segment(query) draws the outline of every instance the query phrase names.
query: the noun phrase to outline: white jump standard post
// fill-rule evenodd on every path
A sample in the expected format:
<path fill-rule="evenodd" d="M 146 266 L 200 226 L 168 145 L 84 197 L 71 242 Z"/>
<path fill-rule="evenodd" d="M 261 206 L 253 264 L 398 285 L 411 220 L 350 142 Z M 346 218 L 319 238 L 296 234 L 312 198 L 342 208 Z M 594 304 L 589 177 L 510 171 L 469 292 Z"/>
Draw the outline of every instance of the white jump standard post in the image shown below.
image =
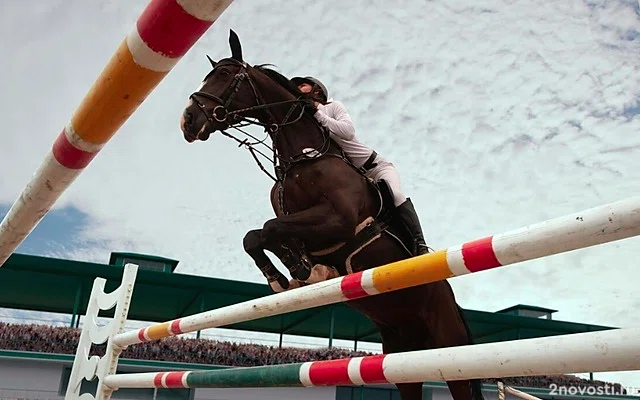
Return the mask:
<path fill-rule="evenodd" d="M 64 400 L 109 400 L 113 391 L 118 389 L 106 386 L 103 381 L 105 376 L 116 374 L 119 355 L 125 348 L 115 344 L 112 338 L 123 331 L 127 318 L 134 286 L 137 274 L 138 264 L 125 264 L 121 285 L 111 293 L 105 293 L 106 278 L 95 278 L 88 305 L 84 324 L 80 335 L 77 349 Z M 96 322 L 100 310 L 108 310 L 115 307 L 114 317 L 107 325 L 99 327 Z M 80 392 L 83 379 L 90 381 L 98 377 L 98 385 L 95 395 Z M 101 344 L 107 342 L 107 346 L 104 356 L 100 357 L 96 355 L 89 357 L 92 344 Z"/>

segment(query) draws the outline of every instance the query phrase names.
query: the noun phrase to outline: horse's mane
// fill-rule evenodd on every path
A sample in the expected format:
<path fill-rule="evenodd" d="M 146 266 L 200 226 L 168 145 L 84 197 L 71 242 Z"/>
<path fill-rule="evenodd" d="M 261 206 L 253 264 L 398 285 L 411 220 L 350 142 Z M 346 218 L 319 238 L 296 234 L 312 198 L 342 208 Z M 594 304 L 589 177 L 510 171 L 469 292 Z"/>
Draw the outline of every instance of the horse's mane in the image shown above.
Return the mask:
<path fill-rule="evenodd" d="M 265 66 L 276 66 L 272 64 L 259 64 L 252 67 L 263 73 L 272 80 L 284 88 L 293 95 L 297 98 L 304 94 L 300 91 L 296 85 L 283 75 L 273 69 L 268 68 Z M 236 64 L 239 62 L 231 57 L 225 58 L 217 62 L 217 65 L 222 65 L 228 63 Z M 215 71 L 216 67 L 214 67 L 205 77 L 202 81 L 206 81 Z"/>
<path fill-rule="evenodd" d="M 266 75 L 271 79 L 283 87 L 293 95 L 297 97 L 301 96 L 303 94 L 294 83 L 283 75 L 276 71 L 265 66 L 270 65 L 274 64 L 262 64 L 260 65 L 256 65 L 253 67 Z"/>

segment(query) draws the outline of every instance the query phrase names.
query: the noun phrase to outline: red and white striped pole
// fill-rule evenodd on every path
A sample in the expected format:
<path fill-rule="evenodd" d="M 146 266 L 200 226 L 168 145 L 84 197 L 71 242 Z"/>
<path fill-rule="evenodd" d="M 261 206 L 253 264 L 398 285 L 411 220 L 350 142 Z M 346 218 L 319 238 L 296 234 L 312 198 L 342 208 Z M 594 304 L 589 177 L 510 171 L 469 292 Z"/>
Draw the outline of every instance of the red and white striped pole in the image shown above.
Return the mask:
<path fill-rule="evenodd" d="M 55 202 L 168 73 L 234 0 L 151 0 L 137 20 L 135 26 L 122 42 L 106 66 L 73 114 L 69 123 L 62 131 L 34 175 L 0 224 L 0 267 L 48 212 Z"/>

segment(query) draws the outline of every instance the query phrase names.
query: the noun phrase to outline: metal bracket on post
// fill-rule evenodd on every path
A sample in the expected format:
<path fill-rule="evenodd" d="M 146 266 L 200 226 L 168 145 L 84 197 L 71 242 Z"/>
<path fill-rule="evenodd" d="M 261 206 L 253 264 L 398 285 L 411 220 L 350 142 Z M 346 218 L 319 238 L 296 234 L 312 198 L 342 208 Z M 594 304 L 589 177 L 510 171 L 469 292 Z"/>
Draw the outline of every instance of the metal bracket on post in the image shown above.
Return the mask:
<path fill-rule="evenodd" d="M 112 338 L 123 331 L 127 318 L 138 267 L 134 264 L 126 264 L 120 286 L 109 294 L 104 291 L 106 279 L 97 277 L 94 281 L 88 305 L 84 324 L 79 339 L 77 349 L 68 383 L 65 400 L 109 400 L 114 389 L 103 384 L 104 376 L 116 373 L 119 355 L 125 349 L 114 344 Z M 99 311 L 112 309 L 115 305 L 114 319 L 104 326 L 98 327 L 97 322 Z M 80 394 L 81 386 L 84 379 L 90 381 L 98 377 L 98 383 L 95 396 L 88 393 Z M 96 355 L 89 357 L 92 344 L 100 344 L 108 342 L 104 356 L 100 357 Z"/>

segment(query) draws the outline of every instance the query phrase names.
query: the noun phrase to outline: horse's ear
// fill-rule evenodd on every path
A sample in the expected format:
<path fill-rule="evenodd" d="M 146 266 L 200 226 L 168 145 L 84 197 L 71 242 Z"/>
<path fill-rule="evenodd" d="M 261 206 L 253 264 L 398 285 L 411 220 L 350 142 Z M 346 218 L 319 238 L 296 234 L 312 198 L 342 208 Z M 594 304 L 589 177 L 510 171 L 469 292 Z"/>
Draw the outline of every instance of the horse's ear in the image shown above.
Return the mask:
<path fill-rule="evenodd" d="M 217 62 L 211 59 L 210 56 L 206 55 L 207 58 L 211 64 L 212 68 L 215 68 L 217 64 Z"/>
<path fill-rule="evenodd" d="M 238 61 L 243 62 L 242 53 L 242 51 L 240 41 L 236 33 L 232 30 L 230 30 L 229 42 L 232 54 L 232 58 L 236 59 Z"/>

